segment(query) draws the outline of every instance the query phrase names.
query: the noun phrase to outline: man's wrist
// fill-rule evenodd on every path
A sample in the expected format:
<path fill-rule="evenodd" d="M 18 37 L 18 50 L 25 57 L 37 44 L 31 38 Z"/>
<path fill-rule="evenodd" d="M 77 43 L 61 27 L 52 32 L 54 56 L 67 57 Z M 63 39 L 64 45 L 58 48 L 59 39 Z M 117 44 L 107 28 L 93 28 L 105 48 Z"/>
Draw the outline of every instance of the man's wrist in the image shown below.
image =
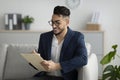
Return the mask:
<path fill-rule="evenodd" d="M 60 63 L 56 63 L 56 70 L 61 70 L 62 69 Z"/>

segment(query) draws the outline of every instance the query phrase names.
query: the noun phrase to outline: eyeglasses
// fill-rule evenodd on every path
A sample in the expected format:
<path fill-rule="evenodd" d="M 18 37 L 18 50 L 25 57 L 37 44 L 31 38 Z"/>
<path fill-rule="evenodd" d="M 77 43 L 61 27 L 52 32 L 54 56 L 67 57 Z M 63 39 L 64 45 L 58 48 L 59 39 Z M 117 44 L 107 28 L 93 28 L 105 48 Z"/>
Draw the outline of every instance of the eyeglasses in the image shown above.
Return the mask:
<path fill-rule="evenodd" d="M 58 22 L 61 20 L 58 20 L 54 21 L 48 21 L 48 22 L 52 27 L 55 23 L 55 26 L 58 26 L 62 23 Z"/>

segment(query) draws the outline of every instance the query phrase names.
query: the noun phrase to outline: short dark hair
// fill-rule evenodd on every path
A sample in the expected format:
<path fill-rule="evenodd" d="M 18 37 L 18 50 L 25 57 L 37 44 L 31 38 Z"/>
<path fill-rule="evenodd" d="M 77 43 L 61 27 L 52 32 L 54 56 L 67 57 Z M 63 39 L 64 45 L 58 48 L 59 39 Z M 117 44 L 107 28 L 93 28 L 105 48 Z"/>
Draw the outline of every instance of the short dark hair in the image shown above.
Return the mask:
<path fill-rule="evenodd" d="M 69 17 L 70 15 L 70 11 L 67 7 L 63 6 L 56 6 L 54 9 L 53 14 L 61 15 L 65 17 Z"/>

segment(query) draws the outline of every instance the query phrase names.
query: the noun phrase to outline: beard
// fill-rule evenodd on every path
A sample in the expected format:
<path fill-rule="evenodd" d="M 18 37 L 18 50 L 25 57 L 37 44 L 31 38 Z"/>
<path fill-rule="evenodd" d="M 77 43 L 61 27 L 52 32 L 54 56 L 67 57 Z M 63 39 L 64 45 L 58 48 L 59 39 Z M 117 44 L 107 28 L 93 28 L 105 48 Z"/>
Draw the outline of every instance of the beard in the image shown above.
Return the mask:
<path fill-rule="evenodd" d="M 56 36 L 61 34 L 64 30 L 65 29 L 59 29 L 59 32 L 58 32 L 54 30 L 53 31 Z"/>

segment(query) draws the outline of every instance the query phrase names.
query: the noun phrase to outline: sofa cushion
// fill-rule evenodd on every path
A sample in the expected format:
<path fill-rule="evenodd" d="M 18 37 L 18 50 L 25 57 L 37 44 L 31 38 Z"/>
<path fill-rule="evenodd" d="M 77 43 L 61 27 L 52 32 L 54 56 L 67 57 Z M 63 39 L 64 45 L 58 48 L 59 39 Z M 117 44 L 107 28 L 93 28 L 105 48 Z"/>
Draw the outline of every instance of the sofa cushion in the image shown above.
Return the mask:
<path fill-rule="evenodd" d="M 88 60 L 87 66 L 86 64 L 83 68 L 78 68 L 78 80 L 98 80 L 98 62 L 97 57 L 95 53 L 91 53 L 91 55 L 89 55 Z"/>
<path fill-rule="evenodd" d="M 91 44 L 89 43 L 85 43 L 85 45 L 87 49 L 87 55 L 89 56 L 91 52 Z"/>
<path fill-rule="evenodd" d="M 11 80 L 16 79 L 23 79 L 32 77 L 33 75 L 39 72 L 39 71 L 36 70 L 28 64 L 28 62 L 19 54 L 22 53 L 28 53 L 33 52 L 31 51 L 37 48 L 36 45 L 30 44 L 12 44 L 8 46 L 6 61 L 4 76 L 4 79 L 13 79 Z M 90 53 L 91 45 L 88 43 L 85 44 L 87 49 L 88 55 L 90 55 Z"/>
<path fill-rule="evenodd" d="M 28 53 L 32 52 L 32 49 L 33 51 L 36 47 L 36 45 L 29 45 L 31 44 L 27 45 L 28 44 L 24 45 L 26 44 L 22 45 L 17 45 L 11 44 L 13 45 L 9 45 L 8 48 L 7 55 L 6 64 L 5 68 L 4 79 L 20 79 L 25 78 L 23 79 L 28 78 L 29 78 L 33 76 L 35 74 L 39 72 L 39 71 L 36 70 L 28 64 L 28 62 L 19 54 L 22 53 Z"/>
<path fill-rule="evenodd" d="M 0 44 L 0 80 L 4 80 L 2 79 L 3 75 L 4 65 L 6 56 L 7 48 L 8 45 L 6 44 Z"/>

